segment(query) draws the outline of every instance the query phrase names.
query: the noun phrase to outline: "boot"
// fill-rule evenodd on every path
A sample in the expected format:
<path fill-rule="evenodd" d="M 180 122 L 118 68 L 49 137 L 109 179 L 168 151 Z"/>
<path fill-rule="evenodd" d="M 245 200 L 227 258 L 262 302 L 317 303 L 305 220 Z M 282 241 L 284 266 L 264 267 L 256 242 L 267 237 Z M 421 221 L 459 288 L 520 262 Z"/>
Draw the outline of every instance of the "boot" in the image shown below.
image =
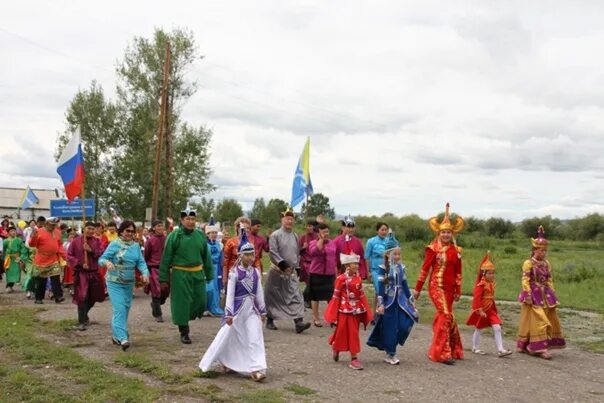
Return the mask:
<path fill-rule="evenodd" d="M 299 318 L 294 320 L 296 333 L 300 334 L 301 333 L 309 328 L 310 328 L 311 324 L 309 323 L 303 322 L 303 318 Z"/>
<path fill-rule="evenodd" d="M 153 299 L 150 304 L 152 310 L 152 314 L 156 321 L 157 322 L 163 322 L 162 312 L 160 302 L 154 298 Z"/>
<path fill-rule="evenodd" d="M 274 325 L 274 320 L 271 318 L 267 318 L 266 327 L 268 329 L 273 330 L 277 330 L 277 328 L 275 324 Z"/>
<path fill-rule="evenodd" d="M 192 342 L 190 338 L 189 337 L 189 327 L 188 325 L 186 326 L 178 326 L 180 334 L 180 339 L 183 344 L 191 344 Z"/>
<path fill-rule="evenodd" d="M 87 310 L 85 306 L 78 306 L 78 325 L 77 330 L 81 331 L 85 331 L 87 328 L 89 322 L 87 319 Z"/>

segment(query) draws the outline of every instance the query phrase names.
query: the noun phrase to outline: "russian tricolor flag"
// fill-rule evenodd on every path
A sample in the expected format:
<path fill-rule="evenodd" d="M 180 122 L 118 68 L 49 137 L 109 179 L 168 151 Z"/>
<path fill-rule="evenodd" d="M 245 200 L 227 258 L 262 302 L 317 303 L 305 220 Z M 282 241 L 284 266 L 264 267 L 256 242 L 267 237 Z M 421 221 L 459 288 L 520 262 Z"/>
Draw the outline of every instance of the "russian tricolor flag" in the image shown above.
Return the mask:
<path fill-rule="evenodd" d="M 64 184 L 66 196 L 68 201 L 72 201 L 76 196 L 81 196 L 84 186 L 84 163 L 79 130 L 76 130 L 73 136 L 67 144 L 60 157 L 58 163 L 57 173 L 59 174 Z"/>

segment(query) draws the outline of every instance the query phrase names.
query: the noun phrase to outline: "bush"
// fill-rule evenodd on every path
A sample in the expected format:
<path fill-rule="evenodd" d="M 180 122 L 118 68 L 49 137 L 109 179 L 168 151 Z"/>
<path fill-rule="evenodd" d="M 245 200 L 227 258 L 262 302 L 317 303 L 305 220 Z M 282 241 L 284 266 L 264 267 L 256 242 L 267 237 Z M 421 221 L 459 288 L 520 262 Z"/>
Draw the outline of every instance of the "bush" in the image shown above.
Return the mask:
<path fill-rule="evenodd" d="M 504 253 L 509 255 L 513 255 L 517 253 L 518 251 L 516 247 L 514 246 L 506 246 L 504 249 Z"/>

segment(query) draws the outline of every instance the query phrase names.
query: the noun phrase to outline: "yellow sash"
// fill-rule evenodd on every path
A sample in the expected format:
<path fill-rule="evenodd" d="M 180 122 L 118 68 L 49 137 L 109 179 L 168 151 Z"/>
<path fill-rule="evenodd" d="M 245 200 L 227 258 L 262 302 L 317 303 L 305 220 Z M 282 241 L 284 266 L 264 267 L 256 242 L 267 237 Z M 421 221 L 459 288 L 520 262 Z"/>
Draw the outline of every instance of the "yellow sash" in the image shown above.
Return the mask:
<path fill-rule="evenodd" d="M 192 266 L 186 267 L 188 266 L 179 266 L 175 265 L 171 268 L 178 270 L 190 272 L 197 272 L 202 270 L 203 268 L 203 266 L 202 265 Z"/>

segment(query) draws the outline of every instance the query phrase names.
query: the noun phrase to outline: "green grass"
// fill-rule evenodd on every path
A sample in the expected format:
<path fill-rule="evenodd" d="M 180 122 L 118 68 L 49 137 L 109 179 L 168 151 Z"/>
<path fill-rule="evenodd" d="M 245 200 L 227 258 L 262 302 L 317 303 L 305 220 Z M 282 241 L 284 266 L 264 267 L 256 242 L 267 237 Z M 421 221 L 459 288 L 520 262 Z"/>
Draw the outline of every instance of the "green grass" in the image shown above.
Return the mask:
<path fill-rule="evenodd" d="M 173 373 L 169 367 L 162 363 L 154 362 L 142 354 L 136 353 L 130 353 L 117 356 L 114 361 L 119 364 L 120 364 L 127 368 L 136 369 L 145 374 L 148 374 L 167 384 L 182 384 L 190 382 L 194 376 L 190 375 L 184 375 Z"/>
<path fill-rule="evenodd" d="M 278 390 L 270 389 L 259 389 L 255 390 L 242 393 L 239 397 L 238 400 L 244 403 L 283 403 L 286 401 L 284 396 L 284 392 Z"/>
<path fill-rule="evenodd" d="M 307 387 L 301 385 L 295 384 L 289 384 L 284 387 L 285 391 L 286 390 L 293 393 L 293 394 L 301 396 L 311 395 L 316 393 L 316 391 Z"/>
<path fill-rule="evenodd" d="M 46 367 L 50 370 L 59 372 L 62 379 L 69 379 L 74 385 L 74 390 L 64 389 L 51 391 L 54 381 L 49 386 L 32 370 L 21 369 L 3 377 L 2 388 L 4 394 L 13 391 L 23 399 L 8 399 L 12 401 L 37 399 L 27 394 L 39 393 L 40 401 L 87 401 L 102 402 L 109 401 L 132 402 L 153 402 L 160 396 L 160 389 L 145 385 L 142 381 L 110 372 L 99 362 L 84 358 L 69 348 L 57 345 L 36 337 L 37 333 L 45 331 L 44 324 L 35 318 L 36 310 L 25 308 L 10 307 L 10 309 L 0 309 L 0 354 L 14 357 L 16 362 L 36 368 Z"/>

